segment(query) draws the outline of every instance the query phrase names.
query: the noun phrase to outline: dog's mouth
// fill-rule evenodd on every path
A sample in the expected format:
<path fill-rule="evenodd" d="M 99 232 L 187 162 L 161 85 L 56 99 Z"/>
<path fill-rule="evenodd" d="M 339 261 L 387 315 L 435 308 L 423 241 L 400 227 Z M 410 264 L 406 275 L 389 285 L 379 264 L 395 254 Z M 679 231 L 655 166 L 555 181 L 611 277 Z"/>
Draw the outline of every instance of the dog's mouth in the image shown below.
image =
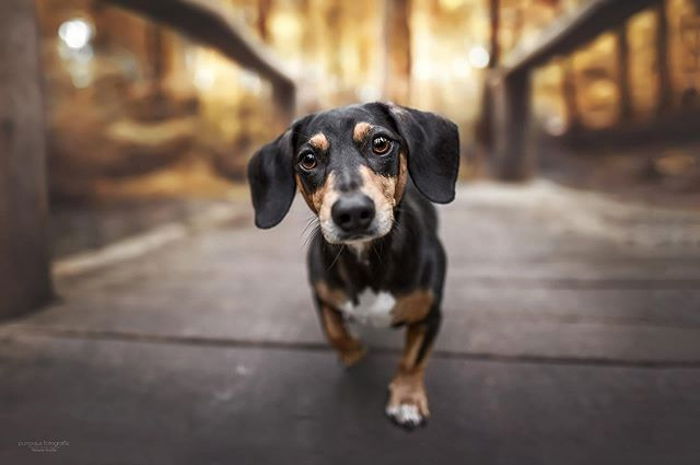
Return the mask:
<path fill-rule="evenodd" d="M 343 237 L 341 237 L 341 240 L 346 241 L 357 241 L 370 240 L 376 238 L 374 233 L 367 233 L 365 234 L 356 234 L 346 235 Z"/>
<path fill-rule="evenodd" d="M 333 234 L 328 234 L 324 231 L 322 231 L 324 237 L 326 241 L 333 244 L 356 245 L 366 243 L 379 238 L 383 236 L 375 233 L 359 234 L 346 235 L 344 234 L 339 235 Z"/>
<path fill-rule="evenodd" d="M 367 229 L 360 231 L 353 231 L 351 232 L 345 231 L 332 221 L 321 221 L 320 226 L 324 239 L 329 243 L 336 244 L 356 245 L 372 241 L 381 238 L 390 232 L 393 222 L 393 215 L 389 214 L 391 218 L 375 218 L 371 225 Z"/>
<path fill-rule="evenodd" d="M 362 233 L 348 234 L 344 234 L 340 235 L 337 239 L 342 243 L 350 243 L 367 242 L 378 238 L 379 236 L 373 230 L 372 232 Z"/>

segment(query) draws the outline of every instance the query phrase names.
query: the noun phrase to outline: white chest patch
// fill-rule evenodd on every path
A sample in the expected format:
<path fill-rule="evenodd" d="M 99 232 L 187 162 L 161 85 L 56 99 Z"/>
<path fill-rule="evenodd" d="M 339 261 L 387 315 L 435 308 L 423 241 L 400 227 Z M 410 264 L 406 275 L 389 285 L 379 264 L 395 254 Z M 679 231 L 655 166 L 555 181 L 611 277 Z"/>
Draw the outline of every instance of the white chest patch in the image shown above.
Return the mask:
<path fill-rule="evenodd" d="M 352 301 L 346 302 L 340 309 L 358 323 L 369 325 L 376 327 L 390 327 L 392 320 L 391 312 L 396 302 L 391 293 L 387 292 L 374 293 L 370 288 L 366 288 L 362 293 L 358 295 L 358 302 L 356 306 Z"/>

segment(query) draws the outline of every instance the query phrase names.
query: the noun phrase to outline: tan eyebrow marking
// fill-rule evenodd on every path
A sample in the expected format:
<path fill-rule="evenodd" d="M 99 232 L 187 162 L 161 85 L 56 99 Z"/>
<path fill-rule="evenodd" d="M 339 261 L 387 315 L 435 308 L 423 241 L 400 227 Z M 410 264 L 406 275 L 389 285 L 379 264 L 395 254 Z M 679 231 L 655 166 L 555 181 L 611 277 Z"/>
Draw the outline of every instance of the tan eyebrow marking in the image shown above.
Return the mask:
<path fill-rule="evenodd" d="M 309 144 L 319 150 L 326 151 L 329 147 L 329 143 L 327 137 L 322 133 L 317 133 L 309 139 Z"/>
<path fill-rule="evenodd" d="M 364 122 L 360 122 L 355 125 L 353 132 L 353 140 L 356 142 L 362 142 L 369 131 L 372 127 L 370 123 Z"/>

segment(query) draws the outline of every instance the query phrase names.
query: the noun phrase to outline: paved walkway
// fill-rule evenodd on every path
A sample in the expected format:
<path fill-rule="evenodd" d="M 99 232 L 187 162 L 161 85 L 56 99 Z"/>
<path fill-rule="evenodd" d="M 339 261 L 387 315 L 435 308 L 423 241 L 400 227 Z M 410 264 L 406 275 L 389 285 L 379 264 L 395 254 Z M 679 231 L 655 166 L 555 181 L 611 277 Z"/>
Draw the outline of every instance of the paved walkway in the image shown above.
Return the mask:
<path fill-rule="evenodd" d="M 303 229 L 309 215 L 299 202 L 280 228 L 263 232 L 237 223 L 208 229 L 175 241 L 162 241 L 158 250 L 87 273 L 62 272 L 58 280 L 59 302 L 33 316 L 0 325 L 0 463 L 137 464 L 396 463 L 551 464 L 700 464 L 700 213 L 644 208 L 539 182 L 520 188 L 484 183 L 460 189 L 457 202 L 442 208 L 442 230 L 450 261 L 445 302 L 445 324 L 427 374 L 433 417 L 428 427 L 410 434 L 395 428 L 382 416 L 386 385 L 394 369 L 402 335 L 396 332 L 362 330 L 372 349 L 368 360 L 349 370 L 341 369 L 324 342 L 311 304 L 303 263 Z M 69 441 L 54 452 L 33 452 L 19 441 Z"/>

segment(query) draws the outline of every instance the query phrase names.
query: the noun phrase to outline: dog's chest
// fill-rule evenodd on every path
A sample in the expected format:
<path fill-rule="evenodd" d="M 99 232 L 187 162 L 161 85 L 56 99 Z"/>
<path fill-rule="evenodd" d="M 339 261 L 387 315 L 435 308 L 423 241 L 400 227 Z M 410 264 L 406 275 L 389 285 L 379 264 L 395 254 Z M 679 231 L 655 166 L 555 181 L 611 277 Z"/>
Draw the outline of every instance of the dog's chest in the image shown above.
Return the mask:
<path fill-rule="evenodd" d="M 345 302 L 341 308 L 344 313 L 353 320 L 359 323 L 369 325 L 376 327 L 389 327 L 392 323 L 392 311 L 396 303 L 394 296 L 390 293 L 385 291 L 374 292 L 369 288 L 365 288 L 357 297 L 357 302 L 349 301 Z"/>

